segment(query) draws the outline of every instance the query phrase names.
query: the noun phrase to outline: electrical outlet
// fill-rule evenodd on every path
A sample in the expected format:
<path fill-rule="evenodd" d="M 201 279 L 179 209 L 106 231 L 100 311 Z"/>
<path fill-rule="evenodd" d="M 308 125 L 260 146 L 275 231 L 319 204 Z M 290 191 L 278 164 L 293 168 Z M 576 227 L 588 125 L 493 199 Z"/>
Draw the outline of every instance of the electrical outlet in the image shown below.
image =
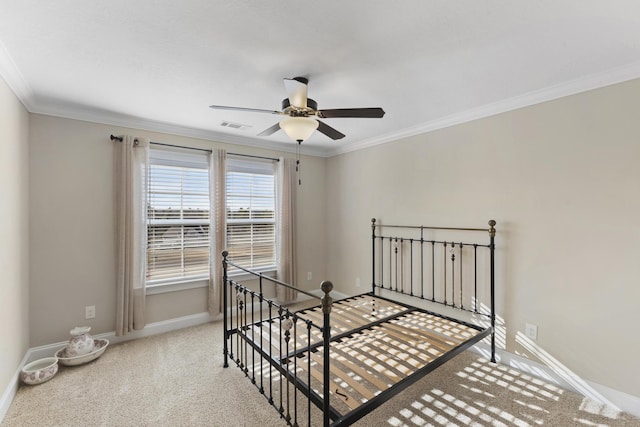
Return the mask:
<path fill-rule="evenodd" d="M 526 323 L 525 326 L 525 335 L 529 338 L 533 340 L 537 340 L 537 335 L 538 329 L 537 331 L 537 326 L 533 324 Z"/>
<path fill-rule="evenodd" d="M 308 281 L 312 280 L 312 272 L 308 272 L 307 275 L 307 279 Z"/>
<path fill-rule="evenodd" d="M 355 286 L 359 288 L 361 285 L 360 278 L 356 278 L 355 285 Z"/>
<path fill-rule="evenodd" d="M 85 309 L 85 319 L 91 319 L 95 318 L 95 306 L 86 306 Z"/>

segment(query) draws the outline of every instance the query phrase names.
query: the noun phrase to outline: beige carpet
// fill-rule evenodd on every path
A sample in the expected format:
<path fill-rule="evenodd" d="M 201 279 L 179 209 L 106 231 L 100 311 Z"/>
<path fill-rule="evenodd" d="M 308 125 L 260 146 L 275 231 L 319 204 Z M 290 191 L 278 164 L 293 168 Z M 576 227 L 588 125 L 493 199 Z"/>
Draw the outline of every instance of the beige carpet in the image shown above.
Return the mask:
<path fill-rule="evenodd" d="M 2 427 L 51 426 L 280 426 L 287 425 L 237 367 L 222 368 L 221 326 L 218 322 L 116 345 L 110 346 L 102 357 L 89 364 L 76 367 L 61 367 L 59 374 L 49 382 L 34 386 L 21 386 L 2 423 Z M 465 352 L 432 373 L 355 424 L 359 426 L 442 426 L 640 426 L 640 420 L 610 409 L 505 366 L 491 364 L 474 353 Z M 317 411 L 312 424 L 319 425 Z"/>

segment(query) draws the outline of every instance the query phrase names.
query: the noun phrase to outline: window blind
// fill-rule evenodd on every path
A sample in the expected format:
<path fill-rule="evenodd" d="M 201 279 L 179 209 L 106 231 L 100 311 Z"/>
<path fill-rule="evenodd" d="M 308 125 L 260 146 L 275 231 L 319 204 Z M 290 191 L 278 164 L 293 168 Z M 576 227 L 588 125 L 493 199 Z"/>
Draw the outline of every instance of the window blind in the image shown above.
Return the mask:
<path fill-rule="evenodd" d="M 227 159 L 226 185 L 227 247 L 229 254 L 229 259 L 237 263 L 251 268 L 267 270 L 275 267 L 276 263 L 275 218 L 275 188 L 274 165 L 272 161 Z"/>
<path fill-rule="evenodd" d="M 161 150 L 151 150 L 149 184 L 147 211 L 147 284 L 153 284 L 190 278 L 209 277 L 209 203 L 208 168 L 206 155 L 199 154 L 168 152 Z"/>

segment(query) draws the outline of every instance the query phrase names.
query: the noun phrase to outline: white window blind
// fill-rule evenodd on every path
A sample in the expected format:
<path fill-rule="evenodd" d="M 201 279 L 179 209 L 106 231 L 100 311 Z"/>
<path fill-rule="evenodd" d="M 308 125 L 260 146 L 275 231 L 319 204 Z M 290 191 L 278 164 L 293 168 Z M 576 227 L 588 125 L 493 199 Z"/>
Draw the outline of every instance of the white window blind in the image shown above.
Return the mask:
<path fill-rule="evenodd" d="M 209 209 L 208 164 L 206 155 L 195 153 L 185 153 L 153 149 L 150 152 L 150 169 L 147 214 L 148 224 L 147 255 L 147 284 L 159 284 L 187 279 L 207 278 L 209 274 Z"/>
<path fill-rule="evenodd" d="M 274 166 L 273 161 L 266 161 L 259 159 L 227 159 L 226 185 L 227 247 L 229 254 L 229 259 L 241 265 L 260 270 L 266 270 L 275 269 L 276 264 L 275 223 L 275 189 Z"/>

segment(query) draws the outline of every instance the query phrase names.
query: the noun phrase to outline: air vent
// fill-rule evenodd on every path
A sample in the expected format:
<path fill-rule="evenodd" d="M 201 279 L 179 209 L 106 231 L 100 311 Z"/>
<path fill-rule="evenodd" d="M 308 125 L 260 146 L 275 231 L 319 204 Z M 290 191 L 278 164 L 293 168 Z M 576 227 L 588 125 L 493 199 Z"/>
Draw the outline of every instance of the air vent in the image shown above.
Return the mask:
<path fill-rule="evenodd" d="M 238 130 L 246 130 L 252 127 L 252 126 L 244 124 L 236 123 L 228 121 L 221 121 L 220 126 Z"/>

